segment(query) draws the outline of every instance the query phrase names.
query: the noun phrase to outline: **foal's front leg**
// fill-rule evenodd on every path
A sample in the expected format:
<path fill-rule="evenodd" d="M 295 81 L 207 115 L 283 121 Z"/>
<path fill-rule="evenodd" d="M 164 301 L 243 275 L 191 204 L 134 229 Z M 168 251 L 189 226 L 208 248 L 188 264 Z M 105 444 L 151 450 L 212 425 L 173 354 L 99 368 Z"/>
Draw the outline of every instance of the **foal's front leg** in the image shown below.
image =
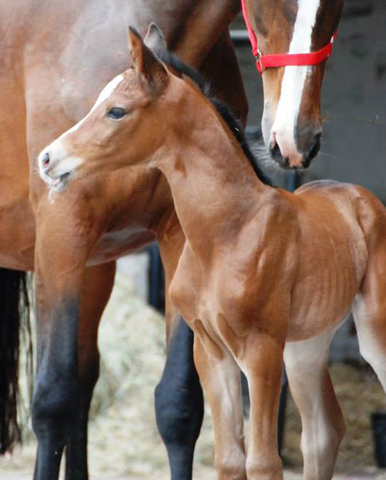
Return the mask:
<path fill-rule="evenodd" d="M 250 334 L 245 344 L 244 354 L 240 360 L 248 381 L 251 405 L 250 413 L 249 440 L 247 462 L 246 467 L 248 480 L 279 480 L 283 478 L 282 464 L 278 452 L 277 430 L 278 418 L 278 409 L 281 386 L 281 377 L 283 357 L 283 340 L 269 334 L 260 332 Z"/>
<path fill-rule="evenodd" d="M 211 407 L 215 437 L 215 462 L 219 480 L 246 480 L 245 461 L 245 453 L 243 415 L 240 371 L 234 359 L 228 351 L 218 348 L 207 335 L 203 333 L 198 338 L 195 334 L 194 352 L 195 364 Z"/>

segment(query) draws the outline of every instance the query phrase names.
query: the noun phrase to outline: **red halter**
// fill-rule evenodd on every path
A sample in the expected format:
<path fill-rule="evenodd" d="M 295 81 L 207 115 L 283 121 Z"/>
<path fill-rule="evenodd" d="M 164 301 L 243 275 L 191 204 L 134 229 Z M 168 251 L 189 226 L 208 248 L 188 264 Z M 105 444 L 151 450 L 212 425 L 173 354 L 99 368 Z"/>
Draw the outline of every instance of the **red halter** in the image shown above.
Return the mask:
<path fill-rule="evenodd" d="M 282 54 L 262 55 L 258 47 L 256 36 L 248 20 L 245 0 L 241 0 L 242 10 L 243 15 L 246 25 L 250 42 L 252 47 L 252 52 L 256 59 L 256 67 L 261 75 L 266 68 L 282 67 L 285 66 L 305 66 L 316 65 L 321 63 L 329 58 L 332 52 L 333 42 L 338 34 L 336 30 L 329 43 L 321 49 L 315 52 L 294 54 Z"/>

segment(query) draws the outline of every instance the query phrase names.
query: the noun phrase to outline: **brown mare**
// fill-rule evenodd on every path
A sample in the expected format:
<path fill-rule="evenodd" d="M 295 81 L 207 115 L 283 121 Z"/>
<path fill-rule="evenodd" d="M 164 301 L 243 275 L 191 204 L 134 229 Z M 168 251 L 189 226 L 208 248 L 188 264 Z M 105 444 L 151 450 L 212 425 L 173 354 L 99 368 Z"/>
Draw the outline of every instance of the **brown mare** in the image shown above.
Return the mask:
<path fill-rule="evenodd" d="M 33 426 L 38 438 L 38 459 L 35 471 L 35 480 L 54 480 L 57 476 L 63 449 L 66 444 L 66 479 L 71 480 L 87 480 L 87 421 L 89 405 L 98 372 L 97 328 L 113 285 L 116 259 L 147 244 L 158 234 L 162 253 L 172 240 L 182 245 L 180 227 L 170 228 L 176 221 L 168 185 L 160 174 L 139 168 L 134 178 L 131 170 L 100 176 L 80 182 L 65 196 L 51 203 L 44 184 L 36 172 L 36 156 L 44 146 L 85 115 L 106 80 L 128 67 L 125 39 L 128 24 L 133 23 L 143 32 L 154 18 L 162 25 L 169 45 L 188 62 L 202 71 L 211 79 L 216 90 L 228 98 L 239 116 L 245 120 L 247 104 L 233 48 L 226 27 L 240 9 L 239 0 L 170 0 L 158 1 L 54 0 L 4 2 L 1 10 L 0 35 L 2 46 L 0 81 L 1 110 L 0 239 L 0 272 L 5 278 L 3 291 L 8 303 L 2 313 L 9 312 L 9 318 L 1 318 L 0 423 L 0 451 L 5 451 L 17 435 L 14 387 L 18 372 L 9 360 L 15 358 L 18 336 L 17 323 L 8 292 L 22 274 L 4 269 L 35 270 L 37 330 L 37 377 L 32 410 Z M 173 478 L 190 479 L 194 445 L 202 422 L 202 392 L 193 363 L 192 334 L 167 305 L 168 362 L 156 396 L 157 421 L 169 454 Z M 174 269 L 175 258 L 169 253 L 168 259 Z M 162 241 L 162 230 L 170 236 Z M 100 195 L 97 200 L 93 195 L 96 190 Z M 12 305 L 17 308 L 17 296 Z"/>
<path fill-rule="evenodd" d="M 183 242 L 167 184 L 159 172 L 138 168 L 134 177 L 132 170 L 96 176 L 71 186 L 66 195 L 51 201 L 35 169 L 35 159 L 42 147 L 83 117 L 106 80 L 126 68 L 127 61 L 123 39 L 127 23 L 134 24 L 142 32 L 155 17 L 163 29 L 169 46 L 187 62 L 202 71 L 213 83 L 213 89 L 229 101 L 238 116 L 245 121 L 247 105 L 234 53 L 226 27 L 240 9 L 239 0 L 190 1 L 186 0 L 144 1 L 140 2 L 95 0 L 67 0 L 5 2 L 1 11 L 2 67 L 0 74 L 2 120 L 0 127 L 2 173 L 0 177 L 1 204 L 0 231 L 0 263 L 7 291 L 22 278 L 22 271 L 35 270 L 38 350 L 38 372 L 32 412 L 33 423 L 39 443 L 35 480 L 56 479 L 63 448 L 66 444 L 66 479 L 87 479 L 86 445 L 88 408 L 94 385 L 98 376 L 98 352 L 96 343 L 98 324 L 113 285 L 116 259 L 158 238 L 169 278 L 179 255 L 166 254 L 173 239 L 173 253 Z M 190 478 L 193 450 L 202 420 L 202 394 L 191 357 L 192 333 L 167 305 L 168 359 L 163 377 L 156 393 L 157 422 L 168 450 L 173 478 Z M 14 359 L 17 348 L 16 296 L 11 309 L 10 295 L 5 295 L 10 316 L 2 318 L 0 360 L 6 359 L 8 367 L 1 369 L 0 436 L 0 451 L 5 451 L 16 437 L 14 391 L 17 373 L 9 358 Z M 271 29 L 270 38 L 284 34 L 290 39 L 295 15 L 286 17 L 279 30 Z M 313 96 L 303 97 L 302 106 L 306 112 Z M 277 14 L 286 5 L 280 3 Z M 261 3 L 262 12 L 269 7 Z"/>
<path fill-rule="evenodd" d="M 251 167 L 251 157 L 235 138 L 234 125 L 228 124 L 194 81 L 183 73 L 177 62 L 170 71 L 145 45 L 136 31 L 129 31 L 130 46 L 135 66 L 118 76 L 105 88 L 91 112 L 80 122 L 44 149 L 38 159 L 40 173 L 58 201 L 66 195 L 56 192 L 76 185 L 72 180 L 132 166 L 133 176 L 140 165 L 163 173 L 170 187 L 177 215 L 186 239 L 169 291 L 171 299 L 193 330 L 195 363 L 212 409 L 215 432 L 216 462 L 219 479 L 282 479 L 282 467 L 277 451 L 277 415 L 283 354 L 293 396 L 300 411 L 303 427 L 304 479 L 331 479 L 339 445 L 345 433 L 344 420 L 335 396 L 327 366 L 327 351 L 335 331 L 352 309 L 354 315 L 362 354 L 376 371 L 382 384 L 386 388 L 386 305 L 384 293 L 386 289 L 386 210 L 374 195 L 358 186 L 329 181 L 313 182 L 292 193 L 263 184 Z M 239 368 L 247 375 L 251 400 L 249 447 L 245 450 Z"/>

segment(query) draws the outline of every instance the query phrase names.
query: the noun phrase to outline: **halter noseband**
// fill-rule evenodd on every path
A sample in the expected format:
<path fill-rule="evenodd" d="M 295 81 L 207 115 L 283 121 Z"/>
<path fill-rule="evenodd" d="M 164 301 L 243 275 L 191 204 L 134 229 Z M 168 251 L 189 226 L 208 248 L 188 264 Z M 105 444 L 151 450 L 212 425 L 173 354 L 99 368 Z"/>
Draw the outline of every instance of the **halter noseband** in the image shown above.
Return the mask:
<path fill-rule="evenodd" d="M 256 68 L 261 75 L 265 69 L 286 66 L 306 66 L 317 65 L 328 59 L 332 52 L 333 43 L 337 35 L 337 31 L 335 31 L 328 44 L 319 50 L 311 53 L 288 54 L 279 54 L 263 55 L 258 48 L 257 39 L 248 19 L 245 0 L 241 0 L 242 10 L 243 15 L 247 29 L 249 38 L 252 48 L 253 54 L 256 59 Z"/>

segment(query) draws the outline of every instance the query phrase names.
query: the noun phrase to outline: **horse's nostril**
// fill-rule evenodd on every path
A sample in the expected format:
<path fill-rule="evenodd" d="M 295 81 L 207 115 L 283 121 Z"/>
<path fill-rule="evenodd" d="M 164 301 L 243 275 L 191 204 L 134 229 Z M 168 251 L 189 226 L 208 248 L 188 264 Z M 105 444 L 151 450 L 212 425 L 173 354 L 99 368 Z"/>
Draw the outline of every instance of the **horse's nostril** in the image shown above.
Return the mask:
<path fill-rule="evenodd" d="M 42 165 L 44 169 L 48 169 L 48 168 L 50 164 L 50 157 L 48 152 L 46 152 L 42 158 Z"/>
<path fill-rule="evenodd" d="M 305 156 L 305 162 L 310 163 L 313 158 L 315 158 L 318 153 L 320 149 L 321 143 L 321 134 L 319 133 L 314 136 L 312 145 L 309 148 L 305 153 L 304 158 Z"/>
<path fill-rule="evenodd" d="M 272 159 L 273 159 L 280 163 L 281 162 L 283 158 L 279 147 L 278 143 L 275 142 L 274 144 L 272 143 L 270 144 L 269 149 Z"/>

